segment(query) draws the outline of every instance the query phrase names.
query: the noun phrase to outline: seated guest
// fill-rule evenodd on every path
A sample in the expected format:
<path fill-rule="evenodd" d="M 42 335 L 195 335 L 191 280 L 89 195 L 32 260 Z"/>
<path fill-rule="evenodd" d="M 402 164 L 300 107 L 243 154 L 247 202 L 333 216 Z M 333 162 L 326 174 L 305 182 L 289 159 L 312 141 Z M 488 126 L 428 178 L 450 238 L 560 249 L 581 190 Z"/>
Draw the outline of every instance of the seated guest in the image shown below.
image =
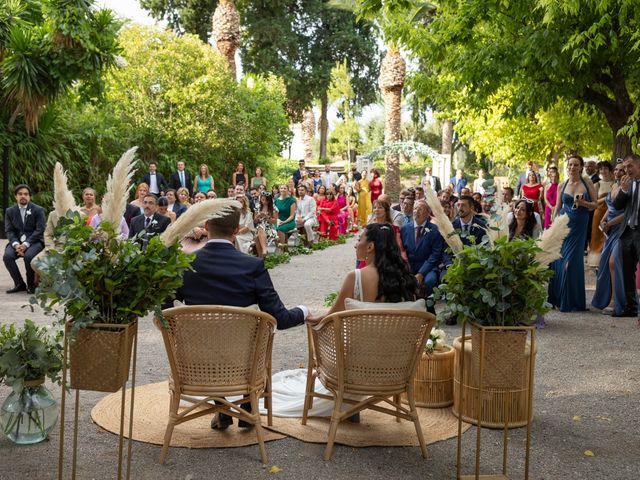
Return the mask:
<path fill-rule="evenodd" d="M 177 196 L 177 192 L 173 189 L 169 189 L 166 193 L 166 197 L 168 201 L 167 209 L 175 214 L 176 219 L 180 217 L 180 215 L 186 211 L 187 207 L 183 205 L 178 201 Z"/>
<path fill-rule="evenodd" d="M 8 240 L 3 257 L 4 264 L 14 283 L 13 287 L 5 292 L 9 294 L 24 291 L 28 293 L 33 293 L 35 286 L 35 273 L 31 265 L 33 259 L 44 247 L 45 214 L 44 209 L 31 201 L 31 188 L 25 184 L 15 186 L 14 193 L 16 204 L 5 211 L 5 233 Z M 20 258 L 24 259 L 26 274 L 26 284 L 15 261 Z"/>
<path fill-rule="evenodd" d="M 372 214 L 369 218 L 368 224 L 390 224 L 395 236 L 396 242 L 403 260 L 408 261 L 407 254 L 403 245 L 399 226 L 392 224 L 391 219 L 391 211 L 390 204 L 384 200 L 380 200 L 386 195 L 381 195 L 372 205 Z"/>
<path fill-rule="evenodd" d="M 215 191 L 211 189 L 207 191 L 206 195 L 207 199 L 216 199 L 217 197 L 217 195 Z"/>
<path fill-rule="evenodd" d="M 165 197 L 159 197 L 157 205 L 157 211 L 159 214 L 168 218 L 172 224 L 177 218 L 176 214 L 168 209 L 169 204 L 169 200 Z"/>
<path fill-rule="evenodd" d="M 390 207 L 389 212 L 392 224 L 398 227 L 402 227 L 404 223 L 404 217 L 401 211 L 396 210 Z M 387 194 L 383 194 L 378 197 L 378 200 L 388 203 L 391 207 L 391 202 L 390 198 Z"/>
<path fill-rule="evenodd" d="M 413 214 L 415 199 L 415 195 L 413 189 L 406 190 L 406 192 L 401 204 L 401 212 L 403 215 L 403 225 L 411 224 L 413 221 Z"/>
<path fill-rule="evenodd" d="M 296 215 L 296 226 L 299 232 L 304 233 L 304 242 L 306 246 L 311 246 L 315 241 L 315 233 L 314 228 L 318 227 L 318 221 L 316 215 L 317 204 L 314 198 L 309 193 L 308 187 L 304 183 L 300 182 L 298 184 L 298 190 L 299 200 L 297 204 Z"/>
<path fill-rule="evenodd" d="M 227 189 L 227 198 L 230 198 L 235 199 L 235 187 L 233 186 L 229 186 Z"/>
<path fill-rule="evenodd" d="M 257 209 L 254 215 L 254 223 L 256 227 L 256 252 L 258 256 L 262 258 L 266 257 L 268 244 L 277 240 L 277 233 L 274 226 L 277 221 L 277 213 L 273 205 L 273 200 L 271 194 L 263 191 L 260 197 L 261 204 L 259 209 Z"/>
<path fill-rule="evenodd" d="M 100 212 L 100 208 L 96 201 L 96 193 L 94 189 L 88 187 L 83 190 L 82 197 L 83 205 L 80 209 L 81 214 L 90 219 Z"/>
<path fill-rule="evenodd" d="M 430 296 L 438 281 L 439 275 L 439 269 L 444 249 L 444 240 L 438 230 L 437 226 L 429 221 L 430 211 L 427 204 L 423 199 L 415 202 L 412 222 L 404 225 L 401 229 L 402 241 L 408 256 L 411 272 L 415 275 L 419 289 L 419 298 L 426 298 Z"/>
<path fill-rule="evenodd" d="M 252 211 L 249 207 L 249 202 L 244 194 L 236 195 L 236 199 L 241 203 L 241 215 L 239 221 L 239 228 L 236 234 L 236 248 L 243 253 L 248 253 L 251 246 L 254 240 L 254 230 L 253 215 Z"/>
<path fill-rule="evenodd" d="M 119 232 L 119 240 L 125 240 L 129 238 L 130 228 L 126 221 L 125 217 L 123 216 L 120 221 L 118 228 Z M 97 229 L 102 222 L 102 208 L 98 213 L 92 217 L 89 224 L 93 229 Z"/>
<path fill-rule="evenodd" d="M 514 191 L 512 187 L 506 186 L 502 188 L 502 202 L 512 207 L 511 203 L 512 204 L 514 196 Z"/>
<path fill-rule="evenodd" d="M 420 186 L 416 186 L 414 190 L 415 190 L 415 200 L 417 200 L 424 199 L 425 197 L 424 188 Z"/>
<path fill-rule="evenodd" d="M 191 205 L 189 192 L 186 188 L 182 187 L 177 190 L 177 200 L 180 204 L 185 210 L 189 208 Z"/>
<path fill-rule="evenodd" d="M 325 199 L 318 203 L 317 208 L 317 213 L 319 226 L 318 231 L 321 237 L 327 237 L 331 240 L 337 240 L 338 236 L 337 216 L 339 212 L 339 205 L 335 198 L 333 191 L 329 190 L 326 195 Z"/>
<path fill-rule="evenodd" d="M 297 207 L 295 198 L 290 195 L 288 185 L 284 184 L 279 186 L 280 195 L 274 202 L 274 203 L 278 211 L 278 217 L 276 229 L 278 233 L 278 239 L 279 245 L 286 245 L 287 241 L 287 235 L 295 230 L 296 225 L 295 218 Z"/>
<path fill-rule="evenodd" d="M 346 193 L 346 188 L 345 183 L 340 183 L 338 186 L 338 192 L 336 198 L 339 207 L 338 220 L 338 228 L 339 234 L 343 234 L 343 235 L 347 233 L 349 214 L 348 208 L 348 203 Z"/>
<path fill-rule="evenodd" d="M 511 220 L 509 224 L 509 240 L 517 239 L 538 238 L 542 232 L 542 228 L 537 222 L 536 218 L 534 215 L 534 203 L 526 199 L 516 201 Z"/>
<path fill-rule="evenodd" d="M 136 198 L 129 204 L 138 209 L 138 213 L 133 216 L 136 216 L 143 213 L 143 204 L 144 198 L 149 192 L 149 186 L 145 183 L 141 183 L 137 186 L 136 193 Z"/>
<path fill-rule="evenodd" d="M 154 236 L 163 233 L 170 224 L 170 219 L 157 213 L 157 198 L 152 194 L 147 194 L 144 198 L 144 214 L 136 217 L 131 222 L 131 226 L 129 234 L 129 238 L 135 238 L 144 249 L 149 240 Z"/>
<path fill-rule="evenodd" d="M 458 207 L 458 215 L 452 223 L 454 228 L 460 231 L 460 236 L 463 244 L 468 245 L 480 243 L 486 232 L 486 224 L 481 218 L 477 216 L 474 207 L 475 202 L 471 196 L 461 196 L 457 203 Z"/>
<path fill-rule="evenodd" d="M 194 204 L 197 203 L 201 202 L 207 199 L 206 193 L 202 192 L 196 192 L 194 196 Z"/>

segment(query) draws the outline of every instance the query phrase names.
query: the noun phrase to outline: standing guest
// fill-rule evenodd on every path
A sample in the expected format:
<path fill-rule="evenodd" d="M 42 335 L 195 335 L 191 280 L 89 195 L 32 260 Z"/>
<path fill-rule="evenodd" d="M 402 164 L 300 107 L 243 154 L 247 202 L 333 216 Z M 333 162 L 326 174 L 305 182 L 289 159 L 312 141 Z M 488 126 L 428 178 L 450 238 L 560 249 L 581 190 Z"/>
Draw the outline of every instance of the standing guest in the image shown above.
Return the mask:
<path fill-rule="evenodd" d="M 314 180 L 309 175 L 309 173 L 306 169 L 303 173 L 302 171 L 302 176 L 299 182 L 298 181 L 298 186 L 301 184 L 305 185 L 306 188 L 308 193 L 313 191 L 314 185 Z"/>
<path fill-rule="evenodd" d="M 516 202 L 514 208 L 513 217 L 509 225 L 509 240 L 519 239 L 536 238 L 536 239 L 541 235 L 541 230 L 534 215 L 534 208 L 532 203 L 524 199 Z"/>
<path fill-rule="evenodd" d="M 313 182 L 313 193 L 317 193 L 318 189 L 322 184 L 322 180 L 320 171 L 321 170 L 317 169 L 314 171 Z"/>
<path fill-rule="evenodd" d="M 438 193 L 442 190 L 440 178 L 433 175 L 433 168 L 430 166 L 426 166 L 424 172 L 425 174 L 422 179 L 421 184 L 422 188 L 426 190 L 427 186 L 428 184 L 434 192 Z"/>
<path fill-rule="evenodd" d="M 302 172 L 306 170 L 305 165 L 305 160 L 300 160 L 298 169 L 293 172 L 292 177 L 292 178 L 294 182 L 294 185 L 296 188 L 298 183 L 302 177 Z"/>
<path fill-rule="evenodd" d="M 475 179 L 473 183 L 473 192 L 475 193 L 479 193 L 484 196 L 485 192 L 484 183 L 486 182 L 485 173 L 484 169 L 479 169 L 478 172 L 478 178 Z"/>
<path fill-rule="evenodd" d="M 296 225 L 295 218 L 297 207 L 296 201 L 294 197 L 290 195 L 288 186 L 284 184 L 279 186 L 280 195 L 274 202 L 278 212 L 278 216 L 276 230 L 278 233 L 278 237 L 279 245 L 286 245 L 287 235 L 295 229 Z"/>
<path fill-rule="evenodd" d="M 144 249 L 153 236 L 162 234 L 170 224 L 170 219 L 157 213 L 157 205 L 158 199 L 152 194 L 147 194 L 144 198 L 143 204 L 144 206 L 144 213 L 134 218 L 131 222 L 131 226 L 129 234 L 129 238 L 135 237 Z"/>
<path fill-rule="evenodd" d="M 243 253 L 247 254 L 254 240 L 254 226 L 252 209 L 249 207 L 249 203 L 246 196 L 243 194 L 237 194 L 236 199 L 242 204 L 240 211 L 241 213 L 239 221 L 239 228 L 236 234 L 235 244 L 237 249 Z"/>
<path fill-rule="evenodd" d="M 530 172 L 527 176 L 526 183 L 522 186 L 521 190 L 523 198 L 529 199 L 533 204 L 534 211 L 537 213 L 541 212 L 540 203 L 542 196 L 543 187 L 539 181 L 537 176 L 535 172 Z"/>
<path fill-rule="evenodd" d="M 591 305 L 607 313 L 619 315 L 625 310 L 626 304 L 622 258 L 620 257 L 619 238 L 624 217 L 624 211 L 616 209 L 613 205 L 613 199 L 617 194 L 620 187 L 620 182 L 625 173 L 623 162 L 618 162 L 614 170 L 614 175 L 616 182 L 605 200 L 608 209 L 606 217 L 602 218 L 600 222 L 600 227 L 605 235 L 605 240 L 601 254 L 596 279 L 596 286 Z M 629 310 L 637 310 L 637 295 L 634 295 L 634 302 Z M 613 296 L 613 309 L 608 308 Z"/>
<path fill-rule="evenodd" d="M 44 209 L 31 201 L 32 192 L 29 186 L 25 184 L 19 184 L 14 188 L 15 205 L 7 209 L 5 213 L 5 231 L 8 241 L 3 257 L 4 264 L 14 283 L 14 287 L 5 292 L 9 294 L 24 291 L 31 294 L 35 291 L 35 273 L 31 266 L 31 262 L 36 255 L 44 249 L 45 214 Z M 18 258 L 23 258 L 26 272 L 26 284 L 16 263 Z"/>
<path fill-rule="evenodd" d="M 582 158 L 578 155 L 569 157 L 567 162 L 568 178 L 562 185 L 554 213 L 554 218 L 562 213 L 569 216 L 569 233 L 561 246 L 561 258 L 552 263 L 551 267 L 554 271 L 554 275 L 549 284 L 549 302 L 563 312 L 584 311 L 586 307 L 584 267 L 583 254 L 589 216 L 589 210 L 593 210 L 596 206 L 595 197 L 595 189 L 591 181 L 582 177 L 584 162 Z"/>
<path fill-rule="evenodd" d="M 592 227 L 588 234 L 591 236 L 589 244 L 589 250 L 587 258 L 587 264 L 591 267 L 597 267 L 599 264 L 600 257 L 604 242 L 604 234 L 601 228 L 600 222 L 606 216 L 608 209 L 606 201 L 605 201 L 615 182 L 613 171 L 613 167 L 609 161 L 602 161 L 597 164 L 599 172 L 598 182 L 594 184 L 596 190 L 597 200 L 597 207 L 593 214 Z"/>
<path fill-rule="evenodd" d="M 169 188 L 170 188 L 176 191 L 180 188 L 186 188 L 188 192 L 190 198 L 193 194 L 193 187 L 194 183 L 190 174 L 186 171 L 185 166 L 185 162 L 180 159 L 177 163 L 177 170 L 170 175 L 169 182 Z"/>
<path fill-rule="evenodd" d="M 89 219 L 100 212 L 100 206 L 96 202 L 96 193 L 94 189 L 88 187 L 83 190 L 82 196 L 83 204 L 84 205 L 80 208 L 80 212 Z"/>
<path fill-rule="evenodd" d="M 552 223 L 552 213 L 557 201 L 559 178 L 559 173 L 557 167 L 551 165 L 547 170 L 547 176 L 548 182 L 544 189 L 544 201 L 545 205 L 544 220 L 544 229 L 548 229 Z"/>
<path fill-rule="evenodd" d="M 175 213 L 168 208 L 169 204 L 169 200 L 165 197 L 159 197 L 157 204 L 157 210 L 158 214 L 167 217 L 171 223 L 175 222 L 177 217 Z"/>
<path fill-rule="evenodd" d="M 143 213 L 143 206 L 144 198 L 149 192 L 149 188 L 148 184 L 144 183 L 140 183 L 137 187 L 136 192 L 136 198 L 129 204 L 133 207 L 139 209 L 135 216 Z"/>
<path fill-rule="evenodd" d="M 273 205 L 273 200 L 271 194 L 267 192 L 262 192 L 260 196 L 260 207 L 256 211 L 254 215 L 254 221 L 256 228 L 256 252 L 259 258 L 266 258 L 268 251 L 268 243 L 276 241 L 278 236 L 274 226 L 277 221 L 277 213 Z"/>
<path fill-rule="evenodd" d="M 327 191 L 332 187 L 330 186 L 338 182 L 338 177 L 337 173 L 332 171 L 330 165 L 326 164 L 324 168 L 325 170 L 321 177 L 323 185 L 326 187 Z"/>
<path fill-rule="evenodd" d="M 238 162 L 238 163 L 232 176 L 231 182 L 234 187 L 240 184 L 244 185 L 245 187 L 249 185 L 249 181 L 247 173 L 243 162 Z"/>
<path fill-rule="evenodd" d="M 464 169 L 461 168 L 456 170 L 456 175 L 450 179 L 450 184 L 453 190 L 453 193 L 459 196 L 463 188 L 467 187 L 468 180 L 465 174 Z"/>
<path fill-rule="evenodd" d="M 250 183 L 251 188 L 257 188 L 261 185 L 267 186 L 267 181 L 266 177 L 264 177 L 262 168 L 260 167 L 256 167 L 255 172 L 255 176 L 251 178 L 251 185 Z"/>
<path fill-rule="evenodd" d="M 613 200 L 613 206 L 619 210 L 624 210 L 624 217 L 622 222 L 620 238 L 620 255 L 623 260 L 623 268 L 625 299 L 625 309 L 618 314 L 614 313 L 613 316 L 620 317 L 632 317 L 638 315 L 637 306 L 634 302 L 636 294 L 636 286 L 635 275 L 640 257 L 640 221 L 639 217 L 640 193 L 640 155 L 630 154 L 624 158 L 625 175 L 620 180 L 620 188 Z"/>
<path fill-rule="evenodd" d="M 154 162 L 149 162 L 149 171 L 143 175 L 139 182 L 147 184 L 149 192 L 153 194 L 157 197 L 164 195 L 165 190 L 167 189 L 167 185 L 163 175 L 157 172 L 157 164 Z"/>
<path fill-rule="evenodd" d="M 356 190 L 358 193 L 358 224 L 362 226 L 366 225 L 367 220 L 372 210 L 370 192 L 370 188 L 368 178 L 367 171 L 363 170 L 361 178 L 356 184 Z"/>
<path fill-rule="evenodd" d="M 600 180 L 599 173 L 598 163 L 594 160 L 587 160 L 585 163 L 585 170 L 586 176 L 587 174 L 594 185 Z"/>
<path fill-rule="evenodd" d="M 184 210 L 188 209 L 191 205 L 190 198 L 187 187 L 182 187 L 177 190 L 177 199 L 182 207 L 184 207 Z"/>
<path fill-rule="evenodd" d="M 541 179 L 539 173 L 537 173 L 537 169 L 535 163 L 532 161 L 528 161 L 525 172 L 520 175 L 516 184 L 515 195 L 520 196 L 522 195 L 521 191 L 522 187 L 527 181 L 528 176 L 530 172 L 534 172 L 537 178 L 537 182 L 541 184 Z"/>
<path fill-rule="evenodd" d="M 351 168 L 350 173 L 351 171 L 352 177 L 354 182 L 361 180 L 362 176 L 362 174 L 357 171 L 357 167 L 356 165 L 352 165 Z"/>
<path fill-rule="evenodd" d="M 336 197 L 337 202 L 340 210 L 338 214 L 338 228 L 339 234 L 343 235 L 347 233 L 348 225 L 349 214 L 348 209 L 346 191 L 346 184 L 340 184 L 338 188 L 338 193 Z"/>
<path fill-rule="evenodd" d="M 339 205 L 335 198 L 333 191 L 328 191 L 324 200 L 317 205 L 317 214 L 319 226 L 318 230 L 320 237 L 327 237 L 331 240 L 337 240 L 338 236 L 337 216 L 339 211 Z"/>
<path fill-rule="evenodd" d="M 173 189 L 168 189 L 166 193 L 166 197 L 168 201 L 168 205 L 167 206 L 168 210 L 174 213 L 177 219 L 186 211 L 187 207 L 183 205 L 178 201 L 177 196 L 177 192 Z M 180 187 L 183 188 L 187 187 Z"/>
<path fill-rule="evenodd" d="M 425 299 L 430 296 L 438 281 L 439 275 L 439 267 L 441 263 L 444 249 L 444 240 L 440 234 L 436 225 L 429 221 L 430 211 L 427 204 L 423 199 L 415 202 L 413 213 L 413 222 L 405 225 L 401 228 L 401 235 L 403 244 L 407 253 L 411 272 L 415 275 L 419 290 L 418 296 Z"/>
<path fill-rule="evenodd" d="M 295 197 L 297 193 L 296 186 L 296 185 L 293 179 L 289 179 L 287 183 L 287 187 L 291 196 Z"/>
<path fill-rule="evenodd" d="M 215 186 L 213 177 L 209 174 L 209 167 L 205 164 L 201 164 L 199 167 L 198 174 L 194 180 L 193 187 L 193 194 L 195 195 L 196 192 L 201 192 L 206 194 L 207 191 L 211 189 L 215 190 Z"/>
<path fill-rule="evenodd" d="M 301 181 L 298 185 L 299 200 L 297 205 L 296 214 L 296 226 L 304 235 L 304 244 L 309 247 L 315 242 L 315 233 L 314 228 L 318 226 L 318 221 L 316 215 L 317 205 L 315 199 L 309 193 L 307 187 Z"/>
<path fill-rule="evenodd" d="M 372 203 L 382 194 L 383 190 L 383 183 L 381 180 L 380 175 L 378 170 L 374 168 L 372 171 L 372 179 L 370 182 L 371 199 Z"/>

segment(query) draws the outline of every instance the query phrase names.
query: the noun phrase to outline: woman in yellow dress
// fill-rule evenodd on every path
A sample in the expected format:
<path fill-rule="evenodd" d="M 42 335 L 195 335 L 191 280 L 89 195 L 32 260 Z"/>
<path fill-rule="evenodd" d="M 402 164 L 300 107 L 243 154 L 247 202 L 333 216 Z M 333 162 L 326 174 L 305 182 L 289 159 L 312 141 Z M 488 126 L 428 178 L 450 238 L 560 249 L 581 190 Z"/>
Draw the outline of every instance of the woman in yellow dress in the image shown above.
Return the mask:
<path fill-rule="evenodd" d="M 358 225 L 363 226 L 367 225 L 367 220 L 372 211 L 372 205 L 370 193 L 370 187 L 368 179 L 368 172 L 364 169 L 361 174 L 362 176 L 360 181 L 356 182 L 356 189 L 358 192 Z"/>

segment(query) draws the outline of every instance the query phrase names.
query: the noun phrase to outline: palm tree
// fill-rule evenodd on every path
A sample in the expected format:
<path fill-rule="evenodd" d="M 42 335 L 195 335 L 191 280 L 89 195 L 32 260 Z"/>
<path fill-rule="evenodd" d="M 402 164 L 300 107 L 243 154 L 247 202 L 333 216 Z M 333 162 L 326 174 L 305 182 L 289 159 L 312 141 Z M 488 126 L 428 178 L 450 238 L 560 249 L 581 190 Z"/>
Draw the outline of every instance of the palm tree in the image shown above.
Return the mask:
<path fill-rule="evenodd" d="M 212 33 L 218 50 L 224 57 L 232 74 L 234 79 L 236 79 L 236 74 L 235 53 L 238 47 L 240 36 L 240 15 L 235 5 L 233 0 L 220 0 L 212 18 Z"/>
<path fill-rule="evenodd" d="M 316 129 L 316 122 L 314 113 L 312 108 L 310 107 L 303 112 L 303 119 L 301 127 L 302 131 L 302 136 L 304 156 L 305 161 L 309 162 L 313 161 L 313 141 L 315 137 Z"/>
<path fill-rule="evenodd" d="M 401 140 L 401 110 L 402 90 L 405 82 L 406 64 L 398 48 L 394 44 L 390 43 L 382 63 L 379 79 L 379 85 L 383 96 L 385 108 L 385 120 L 384 139 L 386 145 Z M 385 191 L 393 200 L 399 196 L 400 188 L 399 153 L 388 153 L 385 157 Z"/>

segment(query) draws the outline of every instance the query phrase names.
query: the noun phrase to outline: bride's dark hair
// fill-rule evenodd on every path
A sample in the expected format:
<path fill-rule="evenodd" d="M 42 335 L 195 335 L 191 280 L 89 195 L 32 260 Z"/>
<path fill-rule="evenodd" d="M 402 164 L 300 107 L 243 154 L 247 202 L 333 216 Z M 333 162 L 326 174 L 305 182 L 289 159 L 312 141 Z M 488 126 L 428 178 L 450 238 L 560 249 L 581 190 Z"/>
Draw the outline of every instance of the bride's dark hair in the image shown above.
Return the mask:
<path fill-rule="evenodd" d="M 402 257 L 396 241 L 394 229 L 388 224 L 374 224 L 367 225 L 365 232 L 365 237 L 368 242 L 373 242 L 375 249 L 375 265 L 379 276 L 378 289 L 376 300 L 384 298 L 384 302 L 414 301 L 417 287 L 417 281 Z"/>

